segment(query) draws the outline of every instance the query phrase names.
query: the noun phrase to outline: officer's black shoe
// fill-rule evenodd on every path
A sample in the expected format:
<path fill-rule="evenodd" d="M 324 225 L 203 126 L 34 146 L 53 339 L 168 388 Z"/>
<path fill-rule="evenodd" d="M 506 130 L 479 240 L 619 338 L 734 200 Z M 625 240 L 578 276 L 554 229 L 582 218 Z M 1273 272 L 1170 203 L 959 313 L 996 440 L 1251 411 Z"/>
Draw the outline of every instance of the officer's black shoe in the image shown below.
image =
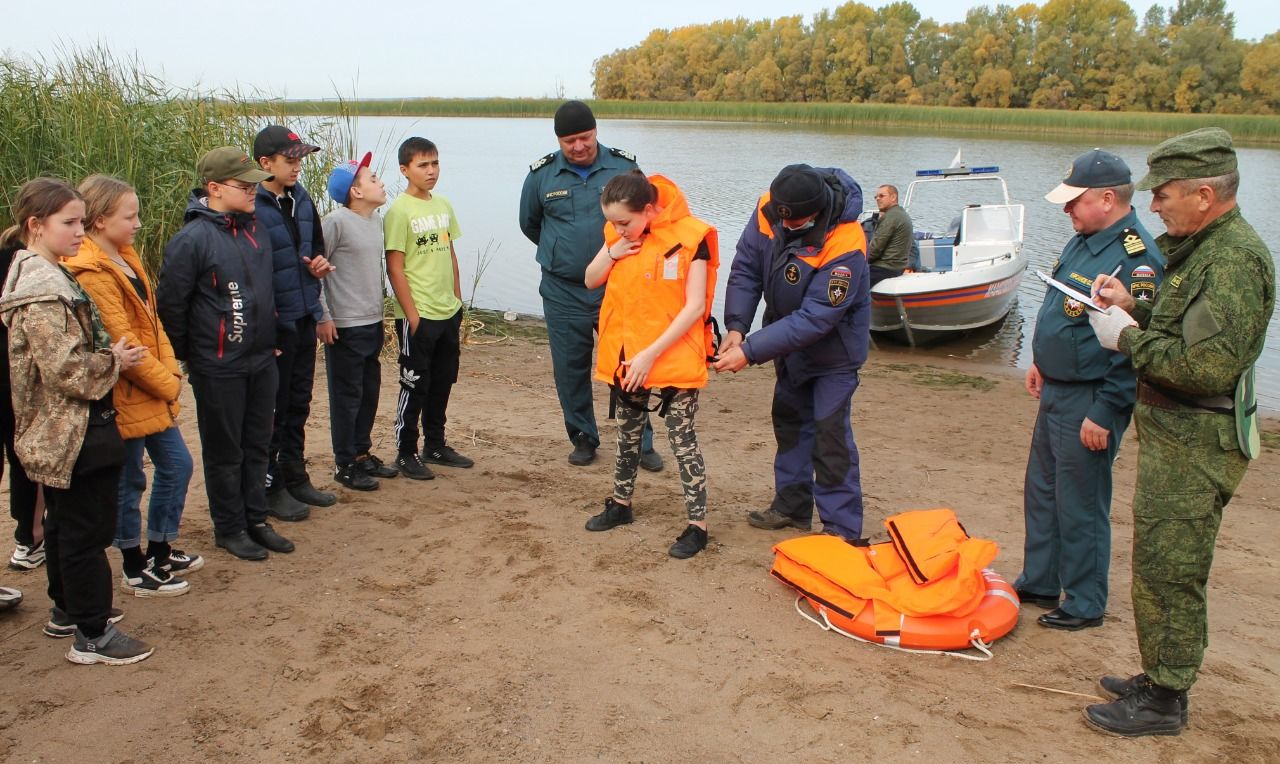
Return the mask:
<path fill-rule="evenodd" d="M 292 542 L 275 532 L 271 525 L 267 523 L 262 523 L 257 525 L 251 525 L 247 531 L 249 537 L 258 544 L 273 552 L 286 553 L 294 552 L 295 547 Z"/>
<path fill-rule="evenodd" d="M 589 437 L 584 433 L 580 433 L 573 438 L 574 448 L 568 458 L 570 464 L 576 466 L 586 466 L 595 461 L 597 447 L 591 443 Z"/>
<path fill-rule="evenodd" d="M 286 522 L 295 522 L 304 520 L 309 516 L 310 510 L 308 506 L 294 497 L 290 492 L 281 488 L 267 491 L 267 511 L 273 517 Z"/>
<path fill-rule="evenodd" d="M 1099 681 L 1098 686 L 1106 696 L 1115 699 L 1121 699 L 1134 693 L 1145 682 L 1150 681 L 1145 672 L 1128 678 L 1113 676 L 1103 676 Z M 1188 722 L 1188 697 L 1186 693 L 1180 693 L 1179 700 L 1182 726 L 1186 726 Z"/>
<path fill-rule="evenodd" d="M 393 466 L 386 464 L 376 456 L 371 454 L 365 454 L 357 457 L 356 464 L 359 469 L 368 475 L 375 478 L 394 478 L 399 475 L 399 471 Z"/>
<path fill-rule="evenodd" d="M 664 464 L 662 457 L 654 448 L 647 451 L 642 451 L 639 465 L 644 469 L 651 472 L 659 472 L 663 470 Z"/>
<path fill-rule="evenodd" d="M 748 523 L 753 527 L 770 530 L 776 530 L 791 527 L 806 531 L 811 530 L 812 525 L 811 521 L 804 521 L 781 513 L 772 508 L 762 511 L 752 511 L 748 513 Z"/>
<path fill-rule="evenodd" d="M 358 467 L 356 463 L 350 463 L 335 470 L 334 478 L 336 482 L 354 490 L 367 491 L 377 490 L 380 484 L 375 478 Z"/>
<path fill-rule="evenodd" d="M 1033 605 L 1045 609 L 1054 609 L 1058 608 L 1060 601 L 1058 596 L 1042 595 L 1033 593 L 1018 589 L 1015 589 L 1015 593 L 1020 601 L 1024 605 Z"/>
<path fill-rule="evenodd" d="M 690 523 L 669 550 L 670 556 L 679 559 L 689 559 L 707 547 L 709 532 Z"/>
<path fill-rule="evenodd" d="M 590 531 L 607 531 L 620 525 L 633 523 L 634 518 L 631 506 L 619 504 L 612 497 L 605 500 L 605 508 L 602 512 L 588 519 L 584 527 Z"/>
<path fill-rule="evenodd" d="M 1094 618 L 1083 618 L 1071 615 L 1065 612 L 1060 608 L 1056 608 L 1038 617 L 1037 622 L 1042 626 L 1061 630 L 1076 631 L 1086 628 L 1102 626 L 1104 620 L 1102 616 Z"/>
<path fill-rule="evenodd" d="M 1131 693 L 1109 703 L 1089 705 L 1084 710 L 1085 719 L 1090 725 L 1107 733 L 1129 737 L 1156 735 L 1178 735 L 1183 727 L 1181 705 L 1186 695 L 1185 691 L 1171 690 L 1155 684 L 1145 675 L 1134 686 Z"/>
<path fill-rule="evenodd" d="M 216 546 L 224 549 L 237 558 L 245 560 L 258 561 L 267 559 L 269 555 L 267 549 L 255 541 L 244 530 L 234 534 L 224 536 L 215 534 L 215 542 Z"/>

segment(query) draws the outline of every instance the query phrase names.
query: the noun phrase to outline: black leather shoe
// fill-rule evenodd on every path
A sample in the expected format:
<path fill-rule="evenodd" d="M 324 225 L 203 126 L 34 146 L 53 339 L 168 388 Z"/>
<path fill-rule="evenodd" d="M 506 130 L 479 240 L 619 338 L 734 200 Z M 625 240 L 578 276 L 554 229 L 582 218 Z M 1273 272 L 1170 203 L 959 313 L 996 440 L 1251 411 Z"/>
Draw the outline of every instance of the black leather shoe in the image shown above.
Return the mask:
<path fill-rule="evenodd" d="M 570 464 L 576 466 L 586 466 L 595 461 L 597 447 L 591 443 L 589 437 L 584 433 L 579 433 L 573 440 L 574 448 L 568 458 Z"/>
<path fill-rule="evenodd" d="M 376 478 L 394 478 L 398 476 L 399 472 L 394 466 L 386 464 L 376 456 L 371 454 L 366 454 L 357 457 L 356 465 L 361 470 L 370 476 Z"/>
<path fill-rule="evenodd" d="M 1138 690 L 1144 682 L 1150 681 L 1145 672 L 1128 678 L 1113 676 L 1103 676 L 1099 681 L 1098 686 L 1106 696 L 1113 699 L 1119 699 L 1129 696 Z M 1181 693 L 1179 697 L 1181 724 L 1186 727 L 1188 721 L 1188 697 L 1186 693 Z"/>
<path fill-rule="evenodd" d="M 252 539 L 245 530 L 234 534 L 225 536 L 215 534 L 215 542 L 216 546 L 224 549 L 234 556 L 240 559 L 254 561 L 259 561 L 267 559 L 269 555 L 267 549 Z"/>
<path fill-rule="evenodd" d="M 309 516 L 310 508 L 292 496 L 289 491 L 282 489 L 267 492 L 267 511 L 273 517 L 286 522 L 295 522 L 304 520 Z"/>
<path fill-rule="evenodd" d="M 812 521 L 804 521 L 781 513 L 772 508 L 762 511 L 752 511 L 748 513 L 748 523 L 753 527 L 770 530 L 776 530 L 791 527 L 807 531 L 812 529 Z"/>
<path fill-rule="evenodd" d="M 605 504 L 605 510 L 587 520 L 585 526 L 588 531 L 606 531 L 623 524 L 633 523 L 633 512 L 630 506 L 617 503 L 613 498 L 607 498 Z"/>
<path fill-rule="evenodd" d="M 1042 626 L 1063 630 L 1074 631 L 1092 627 L 1100 627 L 1103 623 L 1103 617 L 1091 618 L 1083 618 L 1071 615 L 1065 612 L 1060 608 L 1056 608 L 1038 617 L 1037 622 Z"/>
<path fill-rule="evenodd" d="M 379 488 L 379 482 L 368 473 L 358 467 L 355 462 L 341 467 L 337 468 L 334 475 L 334 480 L 342 485 L 355 490 L 364 491 L 373 491 Z"/>
<path fill-rule="evenodd" d="M 290 485 L 286 485 L 286 490 L 295 499 L 303 504 L 318 507 L 330 507 L 336 503 L 337 499 L 335 494 L 315 488 L 311 483 L 308 476 L 303 481 Z"/>
<path fill-rule="evenodd" d="M 1143 674 L 1134 685 L 1131 693 L 1109 703 L 1089 705 L 1084 710 L 1085 719 L 1091 726 L 1108 733 L 1128 737 L 1136 737 L 1152 735 L 1178 735 L 1182 729 L 1181 704 L 1186 696 L 1185 691 L 1172 690 L 1155 684 Z"/>
<path fill-rule="evenodd" d="M 272 552 L 286 553 L 294 552 L 295 547 L 292 542 L 275 532 L 271 525 L 266 523 L 250 526 L 247 532 L 251 539 Z"/>
<path fill-rule="evenodd" d="M 1061 601 L 1058 596 L 1042 595 L 1029 592 L 1023 590 L 1015 589 L 1015 593 L 1020 601 L 1024 605 L 1033 605 L 1045 609 L 1057 609 Z"/>
<path fill-rule="evenodd" d="M 664 462 L 660 454 L 654 449 L 642 452 L 639 464 L 640 467 L 651 472 L 661 472 L 664 468 Z"/>

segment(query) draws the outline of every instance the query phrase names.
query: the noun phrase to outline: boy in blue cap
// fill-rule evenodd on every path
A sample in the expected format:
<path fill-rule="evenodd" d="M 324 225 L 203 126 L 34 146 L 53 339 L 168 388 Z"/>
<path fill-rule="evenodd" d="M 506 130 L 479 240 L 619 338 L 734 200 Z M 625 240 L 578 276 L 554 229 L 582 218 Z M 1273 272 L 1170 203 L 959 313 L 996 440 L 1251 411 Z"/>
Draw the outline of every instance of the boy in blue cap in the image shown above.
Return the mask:
<path fill-rule="evenodd" d="M 316 333 L 325 344 L 325 363 L 329 393 L 331 434 L 336 464 L 335 481 L 354 490 L 371 491 L 380 487 L 376 478 L 393 478 L 399 473 L 371 454 L 371 432 L 378 404 L 381 375 L 379 357 L 384 341 L 383 316 L 383 221 L 377 210 L 387 200 L 384 184 L 370 166 L 372 155 L 368 152 L 358 161 L 352 160 L 334 168 L 328 178 L 328 195 L 340 206 L 321 220 L 327 256 L 334 269 L 322 283 L 320 302 L 323 314 Z"/>

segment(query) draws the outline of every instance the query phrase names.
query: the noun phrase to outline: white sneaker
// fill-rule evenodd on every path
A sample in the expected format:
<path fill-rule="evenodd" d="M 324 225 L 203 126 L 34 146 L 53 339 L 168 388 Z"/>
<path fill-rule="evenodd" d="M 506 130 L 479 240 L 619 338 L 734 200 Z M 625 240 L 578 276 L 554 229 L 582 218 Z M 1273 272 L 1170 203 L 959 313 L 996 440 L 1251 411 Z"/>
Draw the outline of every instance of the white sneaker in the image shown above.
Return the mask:
<path fill-rule="evenodd" d="M 11 569 L 22 571 L 34 570 L 45 563 L 46 555 L 44 539 L 31 546 L 16 544 L 8 564 Z"/>
<path fill-rule="evenodd" d="M 177 596 L 187 593 L 190 587 L 188 582 L 154 566 L 154 560 L 148 560 L 147 566 L 137 577 L 131 577 L 123 573 L 121 588 L 125 591 L 133 593 L 136 597 L 168 597 Z"/>
<path fill-rule="evenodd" d="M 0 611 L 7 610 L 15 607 L 20 604 L 23 598 L 22 592 L 13 588 L 0 586 Z"/>

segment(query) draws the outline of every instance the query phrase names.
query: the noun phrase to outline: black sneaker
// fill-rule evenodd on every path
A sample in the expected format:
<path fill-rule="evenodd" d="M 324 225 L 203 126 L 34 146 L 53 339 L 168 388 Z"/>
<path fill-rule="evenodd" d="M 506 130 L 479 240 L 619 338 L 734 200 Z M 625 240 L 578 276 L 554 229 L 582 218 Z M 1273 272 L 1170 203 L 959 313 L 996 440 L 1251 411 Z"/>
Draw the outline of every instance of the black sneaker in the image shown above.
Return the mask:
<path fill-rule="evenodd" d="M 393 466 L 386 464 L 376 456 L 371 454 L 365 454 L 357 457 L 355 464 L 362 471 L 374 478 L 394 478 L 399 475 L 399 471 Z"/>
<path fill-rule="evenodd" d="M 152 654 L 154 648 L 144 642 L 132 638 L 117 630 L 114 625 L 109 623 L 104 633 L 97 638 L 90 640 L 77 628 L 74 633 L 74 642 L 65 658 L 74 663 L 88 665 L 94 664 L 119 665 L 131 664 L 144 660 Z"/>
<path fill-rule="evenodd" d="M 121 589 L 132 593 L 137 597 L 171 597 L 186 594 L 190 588 L 189 583 L 161 569 L 156 569 L 154 559 L 149 559 L 146 567 L 135 576 L 131 576 L 127 573 L 122 574 Z"/>
<path fill-rule="evenodd" d="M 448 445 L 444 445 L 425 451 L 422 455 L 423 460 L 430 463 L 445 466 L 459 468 L 470 468 L 474 466 L 473 460 L 460 454 Z"/>
<path fill-rule="evenodd" d="M 584 433 L 579 433 L 573 440 L 574 448 L 568 458 L 568 462 L 572 465 L 577 466 L 586 466 L 595 461 L 597 448 L 596 446 L 591 444 L 589 437 Z"/>
<path fill-rule="evenodd" d="M 1148 678 L 1145 672 L 1128 678 L 1113 676 L 1103 676 L 1099 681 L 1098 686 L 1108 698 L 1119 699 L 1135 693 Z M 1181 723 L 1185 727 L 1188 722 L 1188 695 L 1184 693 L 1179 696 Z"/>
<path fill-rule="evenodd" d="M 171 549 L 167 559 L 160 564 L 161 568 L 170 574 L 186 574 L 198 571 L 204 567 L 205 561 L 203 557 L 197 554 L 189 554 L 181 550 Z"/>
<path fill-rule="evenodd" d="M 65 612 L 55 606 L 50 608 L 50 618 L 41 631 L 50 638 L 66 638 L 75 636 L 76 630 L 76 625 Z M 112 607 L 109 612 L 108 624 L 116 624 L 124 618 L 124 611 L 118 608 Z"/>
<path fill-rule="evenodd" d="M 400 474 L 411 479 L 418 480 L 430 480 L 435 477 L 434 473 L 424 464 L 421 458 L 418 454 L 414 453 L 413 454 L 401 455 L 396 459 L 396 466 Z"/>
<path fill-rule="evenodd" d="M 669 550 L 670 556 L 679 559 L 689 559 L 707 547 L 709 532 L 690 523 Z"/>
<path fill-rule="evenodd" d="M 600 513 L 588 519 L 584 527 L 590 531 L 606 531 L 623 524 L 629 524 L 633 522 L 633 512 L 631 506 L 619 504 L 611 497 L 605 501 L 605 509 Z"/>
<path fill-rule="evenodd" d="M 1172 690 L 1155 684 L 1144 675 L 1133 686 L 1132 692 L 1109 703 L 1088 705 L 1084 710 L 1086 721 L 1092 726 L 1102 731 L 1119 736 L 1132 737 L 1155 735 L 1178 735 L 1183 727 L 1181 704 L 1187 692 Z"/>
<path fill-rule="evenodd" d="M 355 490 L 364 491 L 371 491 L 379 489 L 379 482 L 368 473 L 361 469 L 354 462 L 335 469 L 334 480 L 342 485 Z"/>
<path fill-rule="evenodd" d="M 642 451 L 639 466 L 647 471 L 654 472 L 661 472 L 664 468 L 664 462 L 660 454 L 654 448 L 647 451 Z"/>

